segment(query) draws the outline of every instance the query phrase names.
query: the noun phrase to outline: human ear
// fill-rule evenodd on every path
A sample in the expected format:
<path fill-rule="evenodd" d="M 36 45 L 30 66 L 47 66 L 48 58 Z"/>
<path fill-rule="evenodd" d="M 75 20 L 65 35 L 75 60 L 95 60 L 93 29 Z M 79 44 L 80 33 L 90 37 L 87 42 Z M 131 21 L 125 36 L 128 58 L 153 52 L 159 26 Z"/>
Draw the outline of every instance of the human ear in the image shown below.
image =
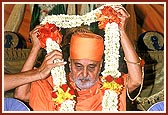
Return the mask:
<path fill-rule="evenodd" d="M 100 70 L 101 70 L 103 63 L 103 58 L 100 63 Z"/>
<path fill-rule="evenodd" d="M 69 64 L 69 68 L 71 72 L 71 61 L 69 56 L 68 60 Z"/>

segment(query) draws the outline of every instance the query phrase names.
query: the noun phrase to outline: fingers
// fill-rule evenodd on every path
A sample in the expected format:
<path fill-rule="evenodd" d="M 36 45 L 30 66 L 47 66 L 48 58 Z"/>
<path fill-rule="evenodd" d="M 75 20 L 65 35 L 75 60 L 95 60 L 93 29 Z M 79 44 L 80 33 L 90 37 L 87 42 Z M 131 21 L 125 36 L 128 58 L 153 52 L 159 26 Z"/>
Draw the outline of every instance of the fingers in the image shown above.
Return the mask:
<path fill-rule="evenodd" d="M 47 59 L 45 60 L 52 59 L 50 60 L 58 59 L 62 60 L 62 53 L 60 51 L 56 50 L 53 51 L 47 54 L 45 58 Z"/>
<path fill-rule="evenodd" d="M 119 5 L 116 5 L 114 8 L 116 11 L 121 13 L 121 16 L 128 17 L 130 17 L 130 15 L 123 6 Z"/>
<path fill-rule="evenodd" d="M 42 66 L 43 67 L 38 68 L 38 70 L 41 74 L 40 75 L 40 79 L 44 79 L 44 78 L 48 77 L 52 69 L 52 68 L 57 67 L 63 65 L 67 64 L 65 63 L 67 62 L 56 62 L 58 63 L 54 63 Z"/>
<path fill-rule="evenodd" d="M 43 26 L 41 25 L 37 25 L 29 34 L 31 37 L 33 34 L 37 34 L 38 37 L 39 34 L 39 28 Z"/>
<path fill-rule="evenodd" d="M 68 63 L 66 62 L 56 62 L 58 63 L 54 63 L 53 66 L 55 67 L 62 66 Z"/>
<path fill-rule="evenodd" d="M 46 55 L 46 56 L 42 64 L 39 68 L 39 70 L 42 74 L 42 78 L 44 78 L 48 76 L 49 75 L 52 68 L 55 67 L 61 66 L 66 64 L 67 62 L 60 61 L 62 62 L 56 60 L 58 59 L 62 60 L 62 53 L 58 51 L 54 50 L 56 51 L 53 51 Z M 55 62 L 57 63 L 54 63 Z"/>
<path fill-rule="evenodd" d="M 33 30 L 32 30 L 29 35 L 31 36 L 35 35 L 38 36 L 39 34 L 38 28 L 37 28 Z"/>
<path fill-rule="evenodd" d="M 47 64 L 45 65 L 47 66 L 51 65 L 52 67 L 64 65 L 67 63 L 65 62 L 61 62 L 56 60 L 62 60 L 63 58 L 62 57 L 62 53 L 59 51 L 55 50 L 47 54 L 43 62 L 43 63 Z"/>

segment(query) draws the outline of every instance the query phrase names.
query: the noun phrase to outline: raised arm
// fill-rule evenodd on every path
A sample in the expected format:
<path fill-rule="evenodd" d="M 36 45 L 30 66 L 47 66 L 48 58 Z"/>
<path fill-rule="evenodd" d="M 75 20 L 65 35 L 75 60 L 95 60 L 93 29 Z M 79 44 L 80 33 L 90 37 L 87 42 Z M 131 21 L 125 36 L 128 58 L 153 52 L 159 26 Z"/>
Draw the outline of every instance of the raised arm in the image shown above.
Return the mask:
<path fill-rule="evenodd" d="M 40 49 L 41 48 L 40 43 L 37 37 L 39 33 L 38 32 L 38 27 L 36 28 L 31 32 L 30 31 L 30 35 L 32 39 L 33 44 L 32 47 L 32 48 L 27 59 L 22 68 L 21 72 L 23 72 L 28 71 L 33 69 L 34 63 L 36 59 Z M 30 83 L 23 85 L 16 88 L 15 91 L 14 97 L 17 98 L 21 99 L 22 100 L 27 101 L 29 99 Z"/>
<path fill-rule="evenodd" d="M 128 82 L 127 80 L 128 88 L 129 92 L 131 92 L 137 88 L 138 87 L 139 87 L 142 82 L 142 67 L 140 63 L 139 64 L 140 60 L 138 56 L 132 43 L 128 37 L 125 31 L 126 29 L 126 27 L 127 21 L 130 16 L 126 10 L 122 7 L 119 6 L 116 11 L 121 13 L 121 25 L 120 29 L 121 35 L 121 43 L 124 53 L 127 66 L 128 70 Z"/>
<path fill-rule="evenodd" d="M 54 59 L 62 57 L 58 51 L 54 51 L 45 56 L 45 58 L 42 64 L 39 68 L 26 71 L 18 73 L 12 74 L 5 74 L 4 77 L 4 91 L 10 90 L 20 86 L 23 85 L 39 80 L 44 79 L 49 76 L 50 72 L 53 67 L 58 66 L 63 64 L 67 64 L 65 62 L 63 63 L 59 62 L 61 63 L 53 63 L 53 61 Z M 59 55 L 61 56 L 58 56 Z"/>
<path fill-rule="evenodd" d="M 28 101 L 29 99 L 30 88 L 31 82 L 42 79 L 44 79 L 50 75 L 50 72 L 53 67 L 60 66 L 66 64 L 66 62 L 62 62 L 54 63 L 52 62 L 56 59 L 62 59 L 62 53 L 56 50 L 51 52 L 46 55 L 43 62 L 39 68 L 35 69 L 33 69 L 34 63 L 37 57 L 39 51 L 41 47 L 41 45 L 38 38 L 39 34 L 38 29 L 40 26 L 37 26 L 30 34 L 32 38 L 33 41 L 33 45 L 27 60 L 26 61 L 21 71 L 21 73 L 16 74 L 17 78 L 16 79 L 18 84 L 12 84 L 18 88 L 15 89 L 15 98 L 18 98 L 25 101 Z M 10 81 L 11 79 L 9 75 L 8 78 L 6 80 Z M 7 89 L 11 88 L 12 87 L 8 87 Z M 18 87 L 16 86 L 20 86 Z"/>

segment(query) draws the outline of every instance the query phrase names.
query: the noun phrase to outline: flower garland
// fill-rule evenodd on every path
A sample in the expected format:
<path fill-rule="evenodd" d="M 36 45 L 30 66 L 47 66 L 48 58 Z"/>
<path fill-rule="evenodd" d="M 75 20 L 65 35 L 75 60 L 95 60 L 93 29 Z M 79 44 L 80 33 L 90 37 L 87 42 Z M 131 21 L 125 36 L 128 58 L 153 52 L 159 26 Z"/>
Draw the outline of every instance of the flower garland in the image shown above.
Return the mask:
<path fill-rule="evenodd" d="M 74 90 L 69 87 L 68 87 L 66 79 L 66 74 L 64 70 L 64 66 L 60 66 L 58 67 L 54 67 L 51 71 L 51 75 L 53 78 L 54 89 L 52 93 L 51 93 L 53 100 L 54 101 L 56 106 L 55 109 L 55 110 L 64 111 L 73 111 L 75 106 L 76 101 L 74 100 L 75 94 L 74 95 Z M 61 50 L 59 44 L 60 44 L 62 40 L 62 36 L 59 31 L 59 27 L 58 29 L 55 24 L 52 24 L 46 23 L 44 26 L 39 29 L 40 34 L 39 38 L 41 45 L 42 48 L 46 48 L 47 53 L 49 53 L 53 51 L 53 50 L 57 50 L 61 52 Z M 56 59 L 55 61 L 54 59 L 54 63 L 59 62 L 63 62 L 63 60 Z"/>
<path fill-rule="evenodd" d="M 118 17 L 120 14 L 115 11 L 112 7 L 108 6 L 104 6 L 104 7 L 105 8 L 101 9 L 101 13 L 98 13 L 97 15 L 99 23 L 98 24 L 99 29 L 104 29 L 105 31 L 105 42 L 104 40 L 105 46 L 105 52 L 104 50 L 105 56 L 105 68 L 103 72 L 102 73 L 103 77 L 102 78 L 103 83 L 102 90 L 104 93 L 103 99 L 102 102 L 102 111 L 118 111 L 118 97 L 120 94 L 122 90 L 124 82 L 123 78 L 119 77 L 121 76 L 121 74 L 118 70 L 119 64 L 118 65 L 120 55 L 119 54 L 120 42 L 119 44 L 120 36 L 119 28 L 120 24 L 120 20 Z"/>
<path fill-rule="evenodd" d="M 47 15 L 48 17 L 48 12 L 52 10 L 54 8 L 55 4 L 40 4 L 38 5 L 40 8 L 40 15 L 39 19 L 40 23 Z"/>
<path fill-rule="evenodd" d="M 121 79 L 121 74 L 118 69 L 119 65 L 119 57 L 120 57 L 119 53 L 120 43 L 119 44 L 120 37 L 120 33 L 119 29 L 120 23 L 120 19 L 118 18 L 120 14 L 116 12 L 113 8 L 114 5 L 104 5 L 90 12 L 85 15 L 80 16 L 78 15 L 63 15 L 65 14 L 57 15 L 52 15 L 45 17 L 41 24 L 45 24 L 50 23 L 48 24 L 53 24 L 60 28 L 69 28 L 81 26 L 82 24 L 87 25 L 89 25 L 94 22 L 99 21 L 99 29 L 104 29 L 105 33 L 105 42 L 104 40 L 105 48 L 105 52 L 104 50 L 105 56 L 105 69 L 102 73 L 103 77 L 102 78 L 103 86 L 101 87 L 102 91 L 104 94 L 102 102 L 102 111 L 118 111 L 119 107 L 118 106 L 118 98 L 124 86 L 124 82 L 122 78 Z M 53 69 L 52 71 L 53 81 L 56 86 L 56 90 L 58 92 L 51 95 L 58 95 L 56 96 L 52 96 L 54 97 L 54 101 L 60 105 L 61 109 L 58 110 L 60 110 L 69 111 L 67 110 L 73 111 L 74 109 L 75 102 L 69 101 L 76 95 L 69 96 L 69 93 L 67 94 L 70 90 L 66 90 L 60 89 L 61 84 L 66 84 L 66 78 L 65 78 L 61 76 L 65 76 L 63 72 L 62 74 L 64 68 L 63 67 L 58 70 Z M 47 42 L 49 47 L 51 47 L 48 49 L 53 49 L 52 42 L 52 40 L 51 40 Z M 68 109 L 63 109 L 63 107 L 66 107 L 65 103 L 69 105 Z M 68 100 L 64 98 L 68 98 L 70 100 Z M 68 101 L 63 101 L 63 100 L 67 100 Z"/>
<path fill-rule="evenodd" d="M 120 94 L 124 86 L 123 83 L 124 85 L 124 79 L 122 78 L 114 78 L 110 75 L 107 76 L 102 78 L 104 81 L 102 88 L 101 86 L 102 91 L 104 94 L 102 102 L 102 111 L 118 111 L 118 97 Z"/>

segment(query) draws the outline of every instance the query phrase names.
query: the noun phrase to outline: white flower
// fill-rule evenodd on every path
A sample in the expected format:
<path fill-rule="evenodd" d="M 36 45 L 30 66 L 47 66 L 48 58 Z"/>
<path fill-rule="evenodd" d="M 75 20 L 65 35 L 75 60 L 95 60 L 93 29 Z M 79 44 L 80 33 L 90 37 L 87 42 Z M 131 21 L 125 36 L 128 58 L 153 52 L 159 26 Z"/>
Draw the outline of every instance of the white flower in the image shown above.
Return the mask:
<path fill-rule="evenodd" d="M 74 109 L 73 109 L 75 105 L 76 102 L 71 100 L 68 100 L 64 101 L 61 105 L 60 111 L 74 111 Z"/>
<path fill-rule="evenodd" d="M 105 42 L 104 40 L 105 48 L 105 52 L 104 50 L 105 56 L 105 68 L 103 72 L 102 73 L 103 76 L 111 75 L 112 76 L 115 78 L 116 77 L 118 77 L 122 74 L 118 71 L 119 65 L 119 56 L 120 58 L 119 52 L 120 44 L 119 42 L 120 38 L 120 34 L 118 26 L 118 24 L 117 24 L 113 22 L 114 23 L 107 23 L 105 30 Z"/>
<path fill-rule="evenodd" d="M 57 50 L 61 52 L 61 50 L 59 44 L 58 44 L 50 38 L 47 38 L 46 43 L 46 49 L 47 53 L 49 53 L 53 51 L 53 50 Z"/>
<path fill-rule="evenodd" d="M 64 67 L 65 66 L 60 66 L 52 68 L 51 73 L 52 79 L 53 77 L 54 91 L 57 91 L 57 88 L 63 84 L 66 84 L 67 83 L 65 70 Z M 60 48 L 59 44 L 58 44 L 50 38 L 47 38 L 46 43 L 46 47 L 47 53 L 49 53 L 53 51 L 53 50 L 57 50 L 61 52 L 63 51 Z M 59 111 L 74 111 L 74 107 L 76 102 L 73 100 L 67 100 L 61 104 L 61 107 Z M 63 62 L 63 60 L 56 59 L 55 61 L 54 59 L 54 63 L 61 62 Z"/>
<path fill-rule="evenodd" d="M 121 74 L 118 69 L 119 67 L 119 61 L 120 53 L 119 55 L 120 41 L 120 33 L 119 28 L 117 23 L 113 22 L 114 23 L 107 23 L 106 27 L 105 28 L 105 36 L 104 34 L 105 40 L 104 42 L 105 46 L 105 52 L 104 50 L 105 56 L 105 65 L 104 70 L 102 73 L 103 77 L 104 76 L 110 75 L 115 78 L 121 76 Z M 46 24 L 47 22 L 55 25 L 60 28 L 69 28 L 81 26 L 82 24 L 87 25 L 89 25 L 94 22 L 98 21 L 96 15 L 96 13 L 101 13 L 100 9 L 103 9 L 104 7 L 105 6 L 109 6 L 114 7 L 114 4 L 106 4 L 106 5 L 102 5 L 102 6 L 82 16 L 76 15 L 67 15 L 63 14 L 57 15 L 49 15 L 44 18 L 41 23 L 42 24 Z M 118 94 L 113 91 L 109 90 L 105 90 L 105 93 L 103 97 L 102 104 L 102 111 L 118 111 Z M 64 66 L 59 66 L 61 67 L 56 67 L 51 70 L 51 73 L 53 77 L 53 82 L 55 86 L 53 90 L 57 90 L 58 86 L 67 82 L 66 79 L 65 75 Z M 60 111 L 74 111 L 74 107 L 76 102 L 71 100 L 65 100 L 61 105 Z M 60 51 L 62 51 L 57 43 L 52 41 L 52 39 L 48 39 L 46 43 L 47 45 L 46 49 L 48 53 L 56 49 Z M 64 61 L 62 60 L 54 60 L 54 63 L 61 61 Z M 117 4 L 115 5 L 119 5 L 121 4 Z"/>
<path fill-rule="evenodd" d="M 109 90 L 105 90 L 105 92 L 103 93 L 105 93 L 103 97 L 102 104 L 102 111 L 118 111 L 118 97 L 117 93 L 116 93 L 113 91 Z"/>

